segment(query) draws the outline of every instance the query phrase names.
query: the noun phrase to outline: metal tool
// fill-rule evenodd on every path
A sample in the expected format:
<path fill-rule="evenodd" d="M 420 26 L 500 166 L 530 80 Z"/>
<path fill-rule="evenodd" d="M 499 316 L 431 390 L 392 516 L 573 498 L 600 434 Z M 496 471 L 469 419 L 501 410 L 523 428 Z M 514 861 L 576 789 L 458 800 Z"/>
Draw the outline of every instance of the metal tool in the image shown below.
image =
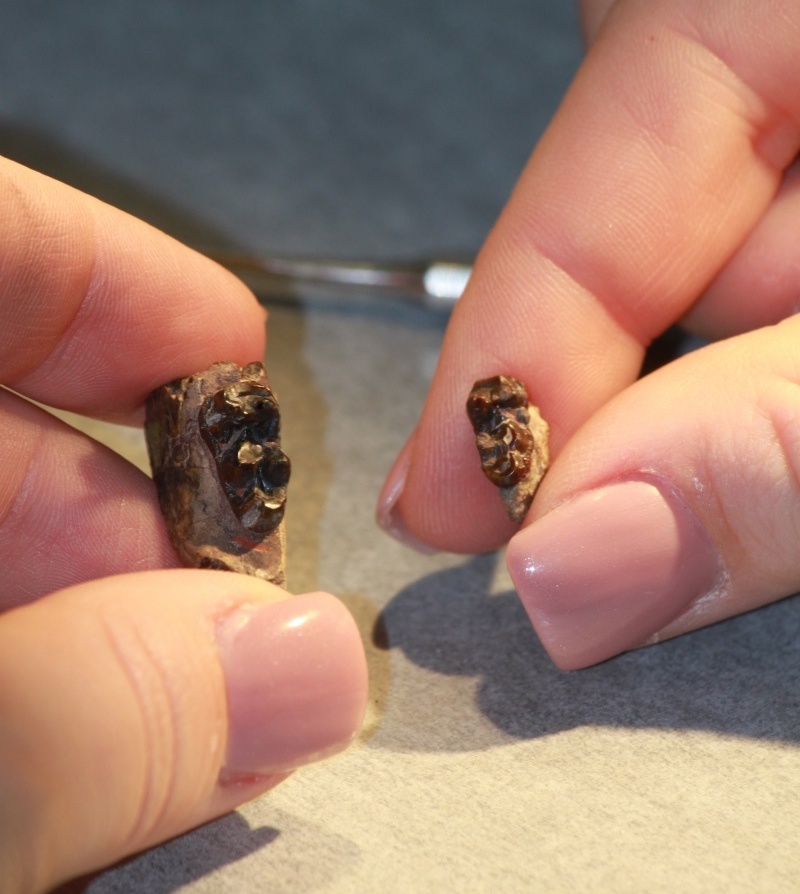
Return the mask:
<path fill-rule="evenodd" d="M 464 262 L 434 259 L 415 263 L 386 263 L 315 258 L 258 256 L 222 250 L 210 249 L 202 252 L 212 259 L 235 273 L 255 274 L 265 278 L 272 285 L 266 290 L 286 294 L 292 292 L 292 286 L 309 285 L 334 287 L 337 291 L 355 289 L 386 291 L 434 310 L 449 312 L 463 292 L 472 270 L 471 265 Z"/>

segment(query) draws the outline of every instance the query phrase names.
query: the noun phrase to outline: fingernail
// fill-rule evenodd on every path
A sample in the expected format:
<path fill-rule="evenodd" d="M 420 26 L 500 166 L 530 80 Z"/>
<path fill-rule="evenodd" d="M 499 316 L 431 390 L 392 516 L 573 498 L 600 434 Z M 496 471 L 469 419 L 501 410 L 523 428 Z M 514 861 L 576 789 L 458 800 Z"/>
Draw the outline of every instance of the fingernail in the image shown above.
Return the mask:
<path fill-rule="evenodd" d="M 381 529 L 399 542 L 421 553 L 431 555 L 437 552 L 414 536 L 407 528 L 399 510 L 398 504 L 404 489 L 413 452 L 414 435 L 412 434 L 397 457 L 385 481 L 379 497 L 376 513 L 376 521 Z"/>
<path fill-rule="evenodd" d="M 267 604 L 243 606 L 221 620 L 217 632 L 218 651 L 225 676 L 229 719 L 229 734 L 225 774 L 264 774 L 284 772 L 339 752 L 353 740 L 360 728 L 365 710 L 368 685 L 363 645 L 354 620 L 342 603 L 326 593 L 316 593 Z"/>
<path fill-rule="evenodd" d="M 521 531 L 511 540 L 507 552 L 508 569 L 518 593 L 544 647 L 558 666 L 567 670 L 588 666 L 640 645 L 714 587 L 722 573 L 722 561 L 718 551 L 688 505 L 663 482 L 636 480 L 612 484 L 581 494 Z"/>

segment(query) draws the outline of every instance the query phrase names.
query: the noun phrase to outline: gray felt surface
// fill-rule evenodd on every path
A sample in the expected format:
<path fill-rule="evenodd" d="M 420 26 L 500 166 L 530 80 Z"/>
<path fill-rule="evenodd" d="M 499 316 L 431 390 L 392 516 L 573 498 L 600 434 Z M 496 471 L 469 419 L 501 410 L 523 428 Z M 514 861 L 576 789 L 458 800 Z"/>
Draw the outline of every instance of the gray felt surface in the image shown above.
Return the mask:
<path fill-rule="evenodd" d="M 269 366 L 286 411 L 286 441 L 295 465 L 289 561 L 293 589 L 320 587 L 339 593 L 360 621 L 373 674 L 371 706 L 363 736 L 347 754 L 303 772 L 242 810 L 147 853 L 90 881 L 91 894 L 196 892 L 683 891 L 798 891 L 800 807 L 800 604 L 793 600 L 577 674 L 558 673 L 544 656 L 504 573 L 502 557 L 420 556 L 378 533 L 372 510 L 384 473 L 416 420 L 445 325 L 440 316 L 369 295 L 361 302 L 310 300 L 272 307 Z M 473 256 L 580 59 L 571 4 L 533 0 L 445 0 L 246 2 L 90 0 L 77 4 L 0 2 L 0 152 L 58 176 L 133 212 L 195 244 L 296 253 L 402 258 L 436 252 Z M 141 464 L 145 461 L 139 436 L 99 425 L 90 429 Z"/>

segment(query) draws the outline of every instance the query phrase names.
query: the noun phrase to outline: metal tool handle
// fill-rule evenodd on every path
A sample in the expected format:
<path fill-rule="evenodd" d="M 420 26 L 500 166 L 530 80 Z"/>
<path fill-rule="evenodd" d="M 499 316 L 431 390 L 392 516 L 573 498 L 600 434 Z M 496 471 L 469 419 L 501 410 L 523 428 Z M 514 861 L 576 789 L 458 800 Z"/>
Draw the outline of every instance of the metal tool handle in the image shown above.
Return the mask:
<path fill-rule="evenodd" d="M 464 291 L 472 269 L 470 264 L 457 261 L 433 260 L 416 263 L 392 264 L 334 259 L 258 256 L 212 249 L 202 251 L 209 257 L 234 272 L 243 271 L 260 274 L 278 283 L 304 283 L 336 287 L 337 291 L 353 289 L 368 289 L 393 292 L 435 310 L 449 312 Z"/>

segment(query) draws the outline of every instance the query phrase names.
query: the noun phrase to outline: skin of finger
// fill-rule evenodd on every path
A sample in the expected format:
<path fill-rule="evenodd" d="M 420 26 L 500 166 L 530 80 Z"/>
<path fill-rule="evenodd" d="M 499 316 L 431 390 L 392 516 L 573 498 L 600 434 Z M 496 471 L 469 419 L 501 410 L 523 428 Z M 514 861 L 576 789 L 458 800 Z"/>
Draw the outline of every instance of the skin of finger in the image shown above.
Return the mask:
<path fill-rule="evenodd" d="M 783 323 L 703 348 L 642 379 L 599 410 L 572 439 L 548 473 L 528 521 L 535 521 L 579 494 L 610 483 L 639 478 L 662 481 L 675 488 L 696 515 L 721 554 L 725 573 L 715 591 L 699 599 L 654 638 L 663 639 L 754 609 L 800 589 L 800 570 L 796 547 L 800 533 L 800 367 L 796 347 L 800 324 L 794 317 Z"/>
<path fill-rule="evenodd" d="M 614 0 L 579 0 L 577 5 L 583 38 L 587 45 L 591 44 L 614 3 Z"/>
<path fill-rule="evenodd" d="M 793 235 L 800 220 L 800 166 L 796 162 L 787 171 L 776 197 L 745 241 L 726 264 L 681 322 L 693 334 L 709 339 L 719 339 L 776 323 L 797 311 L 800 292 L 800 266 L 797 262 L 796 241 Z M 613 0 L 580 0 L 578 7 L 583 35 L 587 45 L 591 44 L 613 5 Z"/>
<path fill-rule="evenodd" d="M 800 225 L 800 164 L 795 163 L 787 172 L 777 195 L 755 228 L 682 321 L 686 329 L 700 336 L 712 339 L 723 338 L 776 323 L 800 310 L 800 261 L 798 257 L 796 234 Z"/>
<path fill-rule="evenodd" d="M 284 776 L 243 779 L 234 785 L 220 786 L 218 781 L 226 750 L 226 688 L 215 650 L 213 630 L 216 618 L 241 604 L 272 601 L 286 597 L 279 589 L 246 576 L 186 570 L 120 576 L 71 588 L 4 616 L 0 622 L 0 750 L 3 773 L 0 783 L 0 864 L 4 867 L 4 888 L 35 891 L 99 867 L 209 820 L 272 786 Z"/>
<path fill-rule="evenodd" d="M 0 192 L 3 196 L 0 229 L 3 258 L 0 268 L 0 382 L 48 405 L 127 422 L 154 387 L 224 359 L 244 363 L 264 357 L 264 312 L 248 289 L 231 274 L 148 225 L 75 190 L 7 160 L 0 160 Z"/>
<path fill-rule="evenodd" d="M 394 510 L 412 537 L 441 549 L 472 552 L 495 547 L 508 535 L 508 526 L 499 529 L 495 495 L 478 481 L 474 448 L 463 405 L 474 379 L 502 372 L 521 378 L 551 426 L 553 455 L 596 409 L 636 378 L 645 344 L 686 312 L 764 213 L 799 142 L 800 99 L 787 85 L 796 81 L 800 9 L 794 4 L 769 4 L 774 15 L 750 27 L 752 9 L 743 4 L 623 2 L 614 5 L 557 115 L 538 146 L 480 256 L 468 288 L 448 328 L 439 365 L 416 434 L 405 486 Z"/>
<path fill-rule="evenodd" d="M 180 564 L 168 540 L 152 481 L 122 458 L 36 406 L 0 388 L 0 562 L 3 568 L 3 587 L 0 596 L 0 610 L 33 600 L 53 591 L 78 582 L 129 571 L 173 567 Z"/>

